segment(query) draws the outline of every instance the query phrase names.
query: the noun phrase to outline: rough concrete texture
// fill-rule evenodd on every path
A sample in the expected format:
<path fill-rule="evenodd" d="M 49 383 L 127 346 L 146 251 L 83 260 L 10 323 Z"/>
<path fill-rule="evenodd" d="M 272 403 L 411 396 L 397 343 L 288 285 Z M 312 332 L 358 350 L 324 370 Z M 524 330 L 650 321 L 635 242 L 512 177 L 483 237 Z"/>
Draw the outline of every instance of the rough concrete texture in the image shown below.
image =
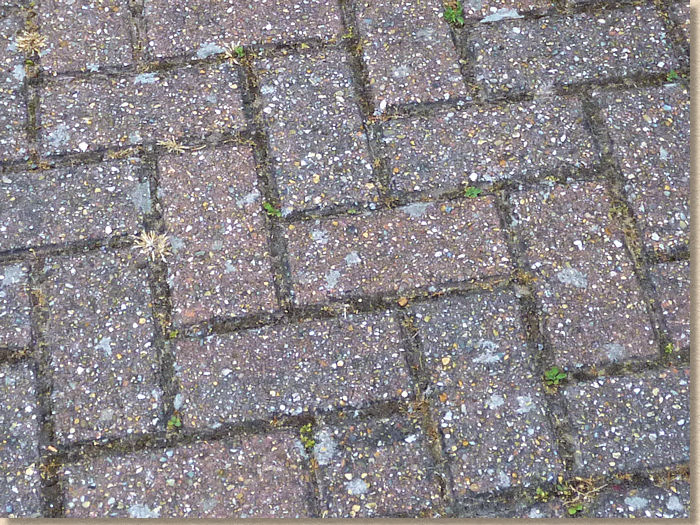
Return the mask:
<path fill-rule="evenodd" d="M 412 308 L 413 321 L 424 356 L 423 364 L 435 391 L 432 402 L 443 438 L 443 442 L 457 497 L 486 493 L 518 486 L 553 482 L 562 471 L 551 426 L 548 421 L 541 381 L 533 365 L 533 347 L 527 343 L 520 321 L 521 314 L 515 295 L 510 291 L 454 299 L 450 298 Z"/>
<path fill-rule="evenodd" d="M 388 106 L 411 103 L 437 101 L 466 95 L 466 88 L 460 73 L 458 55 L 452 45 L 448 24 L 442 18 L 440 2 L 432 1 L 423 1 L 404 3 L 391 0 L 359 0 L 355 5 L 362 55 L 369 79 L 369 86 L 377 110 L 381 113 Z"/>
<path fill-rule="evenodd" d="M 614 486 L 598 498 L 587 515 L 596 518 L 690 518 L 690 486 L 687 482 L 674 480 L 667 486 L 657 486 L 651 485 L 638 488 L 632 487 Z"/>
<path fill-rule="evenodd" d="M 430 515 L 429 509 L 440 507 L 441 493 L 434 462 L 431 458 L 426 436 L 417 421 L 398 416 L 382 418 L 370 422 L 348 418 L 339 424 L 319 427 L 314 434 L 313 456 L 318 465 L 317 475 L 322 508 L 321 515 L 328 518 L 351 517 L 369 518 L 373 517 Z"/>
<path fill-rule="evenodd" d="M 40 142 L 45 155 L 70 152 L 84 152 L 112 146 L 128 146 L 193 136 L 200 139 L 215 133 L 233 132 L 239 130 L 244 124 L 237 69 L 227 63 L 202 67 L 189 66 L 168 72 L 149 72 L 123 77 L 93 76 L 86 78 L 65 78 L 48 82 L 42 90 L 42 104 L 38 110 L 41 123 Z"/>
<path fill-rule="evenodd" d="M 651 251 L 670 252 L 687 247 L 689 240 L 690 205 L 689 201 L 690 183 L 690 101 L 687 88 L 677 83 L 661 87 L 619 92 L 605 92 L 593 94 L 598 99 L 612 139 L 614 156 L 625 179 L 625 191 L 643 231 L 644 241 Z"/>
<path fill-rule="evenodd" d="M 36 379 L 30 364 L 0 364 L 0 397 L 3 401 L 0 405 L 0 517 L 41 517 L 42 506 L 40 472 L 38 463 L 39 409 L 37 404 Z"/>
<path fill-rule="evenodd" d="M 575 453 L 576 471 L 580 473 L 603 475 L 614 472 L 628 472 L 646 469 L 658 469 L 664 466 L 689 462 L 690 445 L 689 430 L 690 420 L 689 369 L 671 369 L 648 372 L 638 376 L 622 377 L 604 377 L 566 388 L 564 392 L 568 407 L 569 417 L 575 433 Z"/>
<path fill-rule="evenodd" d="M 660 300 L 659 304 L 670 338 L 675 350 L 683 349 L 689 346 L 691 341 L 690 324 L 690 264 L 688 260 L 669 263 L 662 263 L 651 268 L 650 273 L 653 284 Z"/>
<path fill-rule="evenodd" d="M 161 393 L 158 383 L 158 355 L 153 343 L 154 328 L 151 311 L 150 294 L 144 261 L 128 249 L 115 252 L 100 251 L 84 255 L 47 258 L 42 271 L 41 299 L 48 307 L 48 319 L 46 325 L 47 341 L 51 354 L 51 372 L 54 383 L 52 397 L 56 438 L 61 443 L 126 435 L 156 430 L 161 414 Z"/>
<path fill-rule="evenodd" d="M 280 193 L 283 216 L 298 210 L 325 208 L 332 205 L 374 202 L 378 200 L 377 190 L 372 180 L 372 166 L 357 100 L 354 93 L 348 57 L 339 51 L 298 56 L 287 55 L 257 62 L 261 81 L 262 111 L 269 134 L 269 143 L 273 174 Z"/>
<path fill-rule="evenodd" d="M 469 201 L 417 203 L 388 211 L 306 222 L 288 227 L 286 232 L 295 301 L 299 304 L 313 304 L 329 299 L 341 299 L 352 295 L 409 292 L 418 287 L 464 281 L 479 276 L 489 276 L 507 273 L 510 268 L 509 259 L 492 197 L 485 197 Z"/>
<path fill-rule="evenodd" d="M 643 73 L 665 73 L 678 65 L 662 21 L 653 4 L 598 12 L 594 17 L 588 13 L 577 13 L 570 16 L 553 15 L 549 17 L 523 20 L 506 20 L 497 25 L 485 24 L 478 26 L 469 37 L 469 50 L 474 59 L 475 78 L 483 87 L 487 95 L 494 97 L 529 91 L 548 93 L 558 87 Z"/>
<path fill-rule="evenodd" d="M 70 2 L 58 0 L 48 0 L 40 3 L 38 7 L 38 21 L 42 33 L 47 39 L 46 46 L 41 53 L 41 66 L 49 73 L 88 71 L 95 72 L 106 66 L 123 67 L 133 64 L 130 11 L 128 0 L 78 0 Z"/>
<path fill-rule="evenodd" d="M 690 10 L 687 1 L 661 0 L 0 0 L 0 517 L 91 518 L 392 518 L 687 517 L 689 513 L 690 217 Z"/>
<path fill-rule="evenodd" d="M 93 165 L 66 167 L 42 171 L 19 172 L 3 174 L 0 183 L 0 194 L 4 199 L 4 204 L 0 211 L 0 251 L 85 241 L 94 241 L 120 235 L 135 234 L 141 229 L 142 215 L 151 211 L 150 185 L 140 159 L 136 157 L 120 161 L 112 161 Z"/>
<path fill-rule="evenodd" d="M 29 345 L 31 341 L 31 304 L 28 289 L 28 275 L 29 267 L 21 263 L 0 265 L 0 347 L 24 347 Z"/>
<path fill-rule="evenodd" d="M 196 58 L 202 58 L 226 51 L 227 46 L 292 43 L 318 39 L 331 40 L 341 32 L 340 10 L 336 2 L 328 0 L 306 0 L 299 2 L 290 2 L 283 0 L 266 0 L 259 2 L 239 2 L 235 0 L 199 0 L 183 2 L 174 2 L 167 0 L 144 0 L 144 18 L 146 23 L 149 49 L 154 58 L 167 57 L 194 53 Z"/>
<path fill-rule="evenodd" d="M 160 191 L 166 229 L 174 255 L 170 259 L 168 282 L 172 294 L 174 322 L 178 325 L 196 323 L 215 317 L 222 318 L 274 310 L 276 306 L 267 234 L 261 203 L 262 195 L 258 186 L 254 160 L 249 146 L 233 146 L 224 148 L 161 156 L 158 168 Z"/>
<path fill-rule="evenodd" d="M 252 435 L 230 440 L 197 443 L 178 447 L 109 456 L 67 465 L 62 469 L 61 477 L 66 487 L 66 517 L 77 518 L 119 517 L 124 518 L 158 518 L 166 516 L 184 518 L 299 518 L 308 516 L 309 475 L 304 469 L 303 447 L 295 435 L 288 432 L 276 432 L 266 436 Z"/>
<path fill-rule="evenodd" d="M 354 316 L 341 320 L 312 321 L 296 325 L 288 325 L 252 330 L 224 336 L 212 336 L 202 341 L 193 340 L 178 342 L 175 349 L 175 369 L 180 385 L 179 409 L 185 426 L 216 428 L 222 424 L 269 419 L 275 415 L 298 415 L 332 410 L 336 408 L 360 408 L 373 402 L 403 399 L 413 395 L 412 381 L 409 377 L 397 321 L 393 315 Z"/>
<path fill-rule="evenodd" d="M 387 158 L 393 187 L 399 192 L 426 192 L 432 195 L 451 190 L 456 190 L 473 183 L 494 183 L 505 180 L 517 181 L 588 169 L 599 160 L 591 135 L 584 125 L 581 104 L 576 98 L 557 97 L 526 102 L 471 108 L 457 112 L 451 110 L 435 111 L 429 116 L 389 120 L 381 126 L 383 155 Z"/>
<path fill-rule="evenodd" d="M 536 296 L 544 315 L 547 336 L 556 356 L 556 364 L 565 367 L 581 367 L 639 359 L 653 359 L 659 353 L 644 295 L 636 278 L 633 264 L 626 249 L 623 231 L 609 217 L 611 203 L 603 185 L 595 183 L 575 183 L 570 186 L 544 185 L 535 190 L 518 192 L 511 197 L 513 211 L 512 222 L 524 247 L 527 269 L 534 281 Z"/>

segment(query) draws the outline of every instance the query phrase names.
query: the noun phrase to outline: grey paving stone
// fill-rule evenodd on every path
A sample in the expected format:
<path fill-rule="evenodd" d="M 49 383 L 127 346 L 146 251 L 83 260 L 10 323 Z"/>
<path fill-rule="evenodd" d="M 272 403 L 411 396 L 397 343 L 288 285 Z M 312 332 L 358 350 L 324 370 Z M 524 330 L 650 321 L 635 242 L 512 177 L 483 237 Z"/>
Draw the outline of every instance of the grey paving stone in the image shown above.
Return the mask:
<path fill-rule="evenodd" d="M 650 486 L 635 488 L 626 487 L 608 491 L 599 497 L 591 507 L 588 516 L 599 518 L 690 518 L 690 485 L 686 482 L 675 482 L 667 489 L 662 487 Z"/>
<path fill-rule="evenodd" d="M 610 201 L 605 187 L 597 183 L 576 183 L 569 186 L 542 186 L 537 190 L 516 192 L 510 199 L 513 210 L 512 223 L 524 247 L 526 262 L 533 277 L 536 297 L 544 317 L 546 335 L 555 352 L 557 366 L 567 367 L 593 366 L 632 359 L 646 360 L 656 358 L 658 351 L 647 307 L 624 244 L 624 236 L 618 225 L 609 219 Z"/>
<path fill-rule="evenodd" d="M 305 0 L 301 2 L 288 2 L 284 0 L 269 0 L 262 2 L 241 2 L 237 0 L 190 0 L 186 2 L 174 2 L 170 0 L 145 0 L 144 9 L 150 52 L 156 57 L 164 57 L 194 53 L 200 58 L 223 52 L 226 45 L 244 45 L 278 43 L 290 43 L 313 39 L 333 40 L 342 30 L 339 7 L 336 2 L 329 0 Z"/>
<path fill-rule="evenodd" d="M 313 455 L 319 466 L 317 474 L 323 517 L 333 518 L 344 517 L 359 517 L 364 518 L 390 516 L 416 517 L 420 515 L 430 515 L 432 508 L 441 506 L 440 487 L 438 483 L 434 463 L 431 458 L 426 436 L 417 422 L 397 416 L 369 421 L 348 419 L 343 423 L 331 426 L 322 426 L 315 431 Z"/>
<path fill-rule="evenodd" d="M 107 162 L 93 165 L 80 165 L 41 171 L 6 173 L 0 176 L 0 195 L 4 197 L 4 204 L 0 209 L 0 251 L 99 239 L 120 235 L 137 233 L 141 228 L 141 216 L 151 209 L 149 184 L 140 159 L 132 158 L 127 160 Z"/>
<path fill-rule="evenodd" d="M 243 331 L 228 335 L 212 336 L 203 341 L 193 340 L 178 341 L 175 348 L 177 377 L 179 382 L 184 426 L 197 427 L 216 427 L 223 423 L 238 423 L 248 420 L 270 419 L 274 414 L 295 415 L 344 407 L 360 408 L 371 402 L 401 399 L 412 395 L 412 384 L 407 370 L 397 322 L 393 316 L 377 314 L 368 316 L 350 316 L 346 319 L 314 321 Z"/>
<path fill-rule="evenodd" d="M 367 69 L 370 88 L 377 109 L 382 111 L 386 105 L 436 101 L 465 96 L 466 90 L 459 68 L 458 56 L 450 37 L 448 24 L 444 22 L 441 1 L 399 2 L 392 0 L 360 0 L 355 6 L 363 58 Z"/>
<path fill-rule="evenodd" d="M 240 316 L 274 310 L 276 306 L 268 242 L 252 152 L 248 146 L 228 146 L 223 148 L 189 152 L 179 155 L 166 155 L 160 158 L 158 165 L 161 198 L 167 231 L 170 236 L 174 254 L 168 258 L 168 279 L 173 301 L 173 317 L 177 325 L 196 323 L 214 317 Z"/>
<path fill-rule="evenodd" d="M 0 364 L 0 451 L 0 518 L 19 518 L 40 517 L 42 510 L 41 483 L 38 462 L 38 450 L 39 428 L 38 418 L 39 410 L 36 397 L 35 377 L 30 364 L 25 362 L 13 364 Z"/>
<path fill-rule="evenodd" d="M 201 138 L 216 133 L 237 131 L 244 125 L 238 73 L 234 66 L 225 63 L 206 66 L 188 66 L 165 73 L 154 72 L 124 77 L 112 77 L 92 76 L 88 78 L 69 78 L 48 82 L 42 90 L 39 117 L 41 128 L 39 132 L 43 155 L 88 151 L 111 146 L 126 146 L 186 136 Z"/>
<path fill-rule="evenodd" d="M 650 269 L 651 278 L 660 300 L 659 305 L 675 349 L 683 349 L 689 347 L 691 342 L 690 321 L 691 316 L 690 299 L 690 261 L 678 261 L 680 262 L 664 263 L 655 266 Z"/>
<path fill-rule="evenodd" d="M 514 1 L 500 0 L 466 0 L 461 2 L 463 9 L 463 16 L 466 18 L 480 18 L 481 23 L 497 22 L 514 18 L 520 18 L 525 13 L 542 12 L 553 8 L 555 4 L 552 0 L 518 0 Z"/>
<path fill-rule="evenodd" d="M 519 486 L 553 482 L 563 469 L 552 430 L 547 418 L 540 377 L 533 366 L 533 351 L 528 345 L 521 325 L 518 298 L 510 291 L 464 297 L 447 298 L 416 306 L 411 309 L 423 353 L 423 364 L 436 391 L 433 401 L 435 416 L 443 434 L 443 443 L 453 481 L 455 496 L 459 498 Z"/>
<path fill-rule="evenodd" d="M 691 35 L 691 16 L 690 3 L 683 1 L 671 5 L 668 10 L 669 17 L 676 27 L 675 33 L 683 43 L 683 53 L 679 58 L 680 65 L 689 67 Z"/>
<path fill-rule="evenodd" d="M 626 180 L 625 191 L 643 231 L 643 241 L 650 249 L 661 252 L 668 252 L 688 246 L 690 225 L 690 98 L 687 88 L 675 84 L 661 87 L 627 91 L 606 91 L 594 93 L 599 102 L 613 142 L 613 152 Z"/>
<path fill-rule="evenodd" d="M 460 188 L 465 184 L 529 178 L 590 167 L 598 161 L 598 154 L 590 134 L 584 126 L 581 105 L 576 98 L 554 97 L 515 104 L 471 107 L 462 111 L 436 110 L 429 116 L 390 120 L 382 125 L 382 151 L 392 173 L 392 187 L 401 192 L 426 191 L 431 195 Z"/>
<path fill-rule="evenodd" d="M 0 77 L 0 93 L 7 93 L 22 86 L 26 74 L 24 64 L 24 56 L 17 44 L 17 37 L 22 34 L 24 27 L 24 17 L 19 13 L 14 13 L 4 17 L 0 13 L 0 37 L 3 43 L 0 47 L 0 66 L 1 70 Z"/>
<path fill-rule="evenodd" d="M 282 212 L 284 216 L 292 211 L 327 207 L 331 205 L 376 202 L 379 197 L 372 181 L 372 167 L 360 113 L 353 90 L 351 73 L 347 56 L 340 51 L 330 50 L 311 54 L 281 56 L 255 62 L 259 70 L 264 118 L 269 131 L 269 145 L 273 171 L 282 201 Z"/>
<path fill-rule="evenodd" d="M 690 370 L 670 368 L 662 371 L 648 372 L 637 377 L 605 377 L 571 386 L 564 390 L 570 421 L 574 428 L 575 438 L 575 467 L 577 472 L 589 475 L 603 475 L 614 472 L 628 472 L 646 469 L 655 469 L 689 461 L 690 435 L 689 388 Z"/>
<path fill-rule="evenodd" d="M 56 73 L 81 70 L 96 71 L 105 66 L 128 66 L 133 63 L 132 54 L 129 4 L 128 0 L 80 0 L 69 2 L 62 0 L 48 0 L 40 2 L 37 8 L 40 33 L 46 37 L 46 48 L 41 51 L 41 67 L 50 73 Z"/>
<path fill-rule="evenodd" d="M 266 436 L 248 436 L 224 441 L 204 442 L 161 450 L 150 450 L 86 460 L 65 466 L 60 473 L 66 486 L 65 517 L 76 518 L 119 517 L 128 518 L 287 518 L 308 517 L 308 473 L 304 470 L 303 447 L 297 438 L 289 432 L 280 432 Z"/>
<path fill-rule="evenodd" d="M 562 86 L 595 80 L 602 80 L 641 73 L 663 73 L 678 66 L 665 33 L 665 26 L 652 4 L 598 12 L 594 17 L 588 13 L 578 13 L 568 17 L 556 16 L 535 19 L 503 21 L 497 24 L 485 24 L 478 26 L 470 36 L 469 49 L 475 61 L 474 69 L 476 77 L 488 96 L 498 96 L 508 93 L 534 92 L 545 93 Z"/>
<path fill-rule="evenodd" d="M 28 114 L 24 96 L 21 91 L 3 90 L 0 90 L 0 162 L 7 162 L 24 159 L 28 159 L 28 139 L 26 131 Z"/>
<path fill-rule="evenodd" d="M 45 333 L 51 355 L 53 387 L 52 398 L 56 439 L 62 443 L 101 438 L 122 437 L 129 434 L 156 430 L 161 414 L 158 355 L 152 343 L 155 328 L 151 318 L 150 291 L 142 258 L 129 250 L 111 252 L 102 250 L 83 255 L 48 257 L 44 269 L 45 280 L 41 289 L 49 310 Z"/>
<path fill-rule="evenodd" d="M 0 347 L 27 347 L 31 341 L 31 305 L 28 293 L 28 266 L 21 263 L 7 263 L 0 266 Z"/>
<path fill-rule="evenodd" d="M 314 304 L 326 300 L 368 294 L 407 292 L 430 285 L 436 287 L 449 282 L 457 282 L 507 273 L 511 267 L 493 199 L 486 197 L 466 201 L 419 203 L 381 212 L 304 222 L 289 226 L 286 232 L 295 303 L 300 304 Z"/>

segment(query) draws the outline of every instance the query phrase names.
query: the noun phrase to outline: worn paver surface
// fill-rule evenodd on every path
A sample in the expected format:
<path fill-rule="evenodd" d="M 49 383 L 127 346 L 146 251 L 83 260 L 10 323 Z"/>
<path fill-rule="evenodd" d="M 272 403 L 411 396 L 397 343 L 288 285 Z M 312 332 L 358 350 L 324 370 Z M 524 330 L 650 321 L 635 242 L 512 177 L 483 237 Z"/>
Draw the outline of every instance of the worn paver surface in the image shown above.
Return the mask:
<path fill-rule="evenodd" d="M 41 0 L 0 0 L 0 517 L 151 518 L 689 518 L 690 510 L 691 207 L 690 202 L 690 7 L 682 1 L 502 0 Z"/>

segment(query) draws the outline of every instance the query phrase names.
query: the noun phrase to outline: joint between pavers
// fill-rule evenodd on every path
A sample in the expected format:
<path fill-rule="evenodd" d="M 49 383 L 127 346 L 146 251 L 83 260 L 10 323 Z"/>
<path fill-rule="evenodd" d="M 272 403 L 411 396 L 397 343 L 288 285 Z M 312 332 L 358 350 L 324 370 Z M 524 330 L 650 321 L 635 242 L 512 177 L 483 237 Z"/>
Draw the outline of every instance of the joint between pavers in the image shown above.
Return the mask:
<path fill-rule="evenodd" d="M 624 177 L 621 169 L 613 154 L 613 141 L 601 116 L 601 110 L 594 100 L 590 92 L 584 92 L 581 96 L 584 115 L 588 125 L 599 147 L 603 164 L 608 175 L 606 186 L 611 199 L 609 215 L 611 221 L 617 223 L 624 236 L 626 250 L 633 264 L 634 273 L 642 292 L 646 306 L 647 314 L 658 345 L 658 359 L 664 362 L 665 358 L 664 348 L 670 341 L 669 331 L 659 305 L 658 296 L 651 282 L 650 275 L 650 269 L 651 263 L 648 251 L 644 247 L 643 238 L 636 218 L 630 207 L 624 188 Z"/>
<path fill-rule="evenodd" d="M 351 80 L 356 101 L 360 114 L 369 156 L 372 167 L 372 180 L 375 185 L 380 202 L 390 207 L 391 199 L 391 193 L 389 188 L 390 176 L 386 162 L 381 154 L 381 150 L 372 121 L 375 110 L 373 101 L 369 86 L 369 76 L 361 52 L 361 44 L 354 3 L 350 0 L 339 0 L 342 27 L 344 28 L 344 34 L 340 37 L 342 46 L 349 59 L 349 67 L 351 74 Z"/>
<path fill-rule="evenodd" d="M 29 295 L 32 308 L 31 314 L 31 343 L 34 353 L 32 361 L 34 365 L 37 385 L 36 389 L 37 395 L 39 431 L 38 448 L 39 468 L 42 485 L 43 517 L 60 517 L 63 513 L 63 496 L 58 477 L 58 469 L 61 463 L 56 454 L 52 399 L 53 385 L 51 359 L 51 353 L 47 342 L 45 338 L 48 320 L 48 300 L 41 289 L 42 281 L 42 274 L 41 269 L 45 263 L 45 256 L 35 256 L 29 266 Z"/>
<path fill-rule="evenodd" d="M 280 193 L 271 169 L 269 137 L 265 128 L 262 110 L 262 97 L 260 91 L 259 80 L 252 63 L 251 57 L 245 56 L 240 67 L 243 88 L 241 92 L 241 96 L 245 117 L 252 132 L 250 142 L 254 160 L 258 187 L 262 196 L 260 204 L 267 231 L 268 247 L 270 251 L 270 258 L 273 286 L 278 307 L 287 312 L 292 303 L 292 291 L 291 273 L 289 268 L 287 244 L 277 217 L 273 217 L 264 206 L 267 204 L 278 210 L 281 209 Z"/>
<path fill-rule="evenodd" d="M 544 318 L 535 298 L 536 294 L 529 275 L 523 247 L 511 225 L 511 210 L 508 202 L 509 192 L 505 190 L 500 193 L 496 202 L 502 229 L 505 233 L 509 252 L 514 263 L 515 283 L 520 289 L 519 297 L 522 326 L 529 349 L 534 355 L 534 371 L 543 383 L 545 371 L 555 362 L 554 351 L 542 327 Z M 557 391 L 552 392 L 543 387 L 546 414 L 557 445 L 558 454 L 565 472 L 571 472 L 574 464 L 573 428 L 569 420 L 567 407 L 561 394 Z"/>

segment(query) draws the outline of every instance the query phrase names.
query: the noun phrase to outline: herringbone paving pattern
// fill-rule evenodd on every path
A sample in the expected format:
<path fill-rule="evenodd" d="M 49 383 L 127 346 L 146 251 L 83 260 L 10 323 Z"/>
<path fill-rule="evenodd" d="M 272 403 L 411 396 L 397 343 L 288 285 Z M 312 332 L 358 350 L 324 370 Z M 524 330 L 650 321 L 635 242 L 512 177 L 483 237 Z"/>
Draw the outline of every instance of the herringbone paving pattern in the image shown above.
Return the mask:
<path fill-rule="evenodd" d="M 0 517 L 687 517 L 689 513 L 690 187 L 689 5 L 674 1 L 524 0 L 515 2 L 436 0 L 181 0 L 0 0 Z"/>

